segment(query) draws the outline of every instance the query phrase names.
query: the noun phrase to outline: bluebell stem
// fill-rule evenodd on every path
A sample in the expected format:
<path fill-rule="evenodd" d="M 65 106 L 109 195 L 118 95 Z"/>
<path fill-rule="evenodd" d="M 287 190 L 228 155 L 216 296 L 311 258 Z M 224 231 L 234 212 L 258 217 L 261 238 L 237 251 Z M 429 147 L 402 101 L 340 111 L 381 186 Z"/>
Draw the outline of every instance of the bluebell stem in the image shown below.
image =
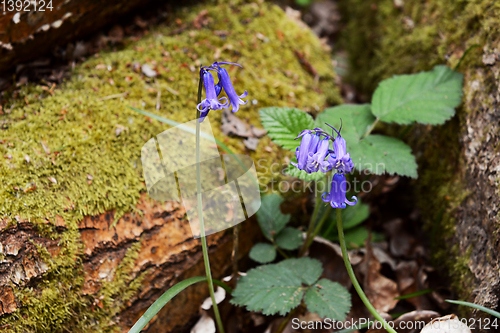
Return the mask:
<path fill-rule="evenodd" d="M 221 83 L 222 87 L 227 95 L 229 99 L 229 104 L 232 105 L 232 112 L 236 112 L 239 110 L 239 106 L 247 103 L 249 101 L 244 101 L 241 99 L 247 97 L 247 90 L 241 95 L 237 95 L 237 94 L 233 86 L 230 78 L 228 73 L 225 68 L 219 66 L 225 64 L 229 64 L 238 66 L 242 67 L 238 64 L 226 62 L 214 62 L 211 67 L 217 70 L 220 84 Z"/>
<path fill-rule="evenodd" d="M 203 84 L 205 88 L 206 98 L 202 101 L 197 106 L 198 111 L 200 111 L 200 116 L 199 120 L 201 123 L 208 114 L 210 110 L 218 110 L 229 106 L 226 96 L 218 100 L 218 96 L 221 91 L 220 81 L 216 87 L 212 74 L 208 71 L 212 69 L 206 67 L 202 67 L 200 71 L 200 75 L 203 80 Z M 225 103 L 221 103 L 223 100 Z"/>
<path fill-rule="evenodd" d="M 325 202 L 329 202 L 332 208 L 344 208 L 348 205 L 354 205 L 357 203 L 357 199 L 354 195 L 351 199 L 355 202 L 351 202 L 346 199 L 346 184 L 347 184 L 345 176 L 343 173 L 334 173 L 331 184 L 331 188 L 329 193 L 324 193 L 321 199 Z"/>

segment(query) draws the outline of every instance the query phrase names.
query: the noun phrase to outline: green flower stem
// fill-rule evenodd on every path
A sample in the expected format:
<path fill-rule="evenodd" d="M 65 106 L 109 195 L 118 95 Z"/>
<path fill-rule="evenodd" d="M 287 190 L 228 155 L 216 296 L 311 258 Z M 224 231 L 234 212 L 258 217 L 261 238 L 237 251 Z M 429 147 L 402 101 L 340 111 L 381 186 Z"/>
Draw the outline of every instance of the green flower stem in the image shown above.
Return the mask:
<path fill-rule="evenodd" d="M 299 253 L 299 257 L 303 255 L 306 251 L 308 247 L 307 245 L 311 236 L 312 232 L 313 234 L 314 227 L 318 213 L 319 213 L 319 201 L 321 194 L 316 188 L 316 197 L 314 210 L 311 218 L 309 224 L 308 229 L 306 234 L 306 238 L 302 247 Z"/>
<path fill-rule="evenodd" d="M 209 260 L 208 250 L 204 226 L 202 203 L 201 180 L 200 151 L 200 124 L 199 120 L 201 113 L 197 110 L 196 125 L 196 161 L 197 183 L 197 198 L 198 216 L 200 228 L 200 233 L 203 256 L 209 291 L 212 302 L 215 317 L 219 332 L 220 333 L 224 333 L 224 330 L 218 307 L 215 298 L 214 289 Z M 202 85 L 202 81 L 200 77 L 197 98 L 199 104 L 201 101 Z"/>
<path fill-rule="evenodd" d="M 339 240 L 341 248 L 343 259 L 349 276 L 352 282 L 354 287 L 358 294 L 360 298 L 369 311 L 377 320 L 381 322 L 386 330 L 391 333 L 397 333 L 381 316 L 373 306 L 368 299 L 357 280 L 349 260 L 343 229 L 341 210 L 340 208 L 337 208 L 337 224 Z"/>

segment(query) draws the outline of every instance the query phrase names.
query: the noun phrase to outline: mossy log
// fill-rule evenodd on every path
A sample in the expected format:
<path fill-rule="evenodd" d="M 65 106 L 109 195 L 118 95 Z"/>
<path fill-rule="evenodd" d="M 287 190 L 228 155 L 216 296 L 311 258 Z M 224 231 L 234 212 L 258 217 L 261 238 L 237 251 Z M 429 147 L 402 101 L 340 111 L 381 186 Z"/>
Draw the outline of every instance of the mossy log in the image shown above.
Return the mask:
<path fill-rule="evenodd" d="M 346 21 L 346 46 L 350 53 L 352 68 L 351 77 L 356 86 L 369 96 L 380 80 L 396 74 L 409 73 L 430 69 L 437 64 L 445 64 L 465 74 L 463 103 L 457 111 L 457 116 L 443 125 L 436 127 L 415 126 L 409 138 L 419 162 L 419 179 L 415 182 L 418 202 L 433 242 L 432 249 L 434 257 L 443 269 L 449 275 L 460 298 L 498 310 L 500 293 L 500 224 L 499 220 L 500 144 L 499 77 L 500 69 L 500 3 L 496 1 L 407 0 L 403 1 L 383 0 L 369 1 L 342 1 L 343 14 Z M 483 316 L 483 312 L 474 312 L 473 316 Z"/>
<path fill-rule="evenodd" d="M 6 1 L 0 5 L 4 15 L 0 16 L 0 26 L 3 30 L 0 34 L 0 73 L 11 69 L 18 63 L 35 59 L 50 51 L 56 46 L 62 46 L 69 42 L 95 32 L 101 28 L 114 22 L 122 16 L 131 12 L 139 10 L 145 11 L 149 6 L 154 6 L 160 1 L 150 0 L 141 0 L 121 1 L 117 0 L 107 1 L 77 0 L 68 1 L 62 0 L 39 0 L 35 1 Z"/>
<path fill-rule="evenodd" d="M 236 114 L 243 120 L 259 128 L 258 108 L 269 106 L 292 106 L 313 112 L 340 99 L 328 53 L 310 30 L 288 18 L 278 7 L 264 3 L 227 3 L 221 0 L 221 4 L 185 8 L 177 11 L 172 24 L 154 27 L 139 41 L 126 40 L 122 50 L 101 52 L 75 68 L 70 79 L 59 87 L 29 84 L 3 94 L 1 115 L 0 149 L 3 159 L 0 165 L 0 252 L 0 327 L 11 332 L 126 332 L 153 301 L 176 282 L 191 276 L 204 274 L 199 241 L 193 239 L 182 207 L 176 202 L 154 202 L 147 196 L 140 160 L 141 147 L 149 139 L 169 127 L 132 111 L 126 106 L 134 106 L 183 123 L 195 118 L 199 66 L 211 64 L 214 60 L 239 62 L 245 69 L 229 68 L 237 92 L 247 90 L 250 102 Z M 199 284 L 180 294 L 152 321 L 149 331 L 172 332 L 186 324 L 207 295 L 205 285 Z M 265 184 L 273 176 L 263 171 L 283 156 L 283 152 L 266 137 L 260 139 L 256 152 L 247 151 L 241 138 L 221 134 L 221 112 L 210 112 L 214 134 L 235 152 L 249 154 L 257 164 L 260 183 Z M 222 232 L 208 237 L 214 275 L 220 277 L 229 269 L 232 235 Z M 259 232 L 253 220 L 243 224 L 240 255 L 244 255 Z M 137 64 L 147 64 L 159 74 L 156 78 L 145 77 Z M 304 60 L 313 65 L 304 66 Z"/>

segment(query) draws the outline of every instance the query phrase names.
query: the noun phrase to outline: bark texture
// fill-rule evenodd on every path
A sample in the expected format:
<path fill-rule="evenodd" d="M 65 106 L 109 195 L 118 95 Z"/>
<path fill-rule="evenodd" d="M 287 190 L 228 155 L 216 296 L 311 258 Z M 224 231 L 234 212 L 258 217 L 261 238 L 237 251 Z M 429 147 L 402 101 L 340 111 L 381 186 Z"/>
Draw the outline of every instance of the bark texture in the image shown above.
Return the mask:
<path fill-rule="evenodd" d="M 61 46 L 70 41 L 80 38 L 97 31 L 101 28 L 114 22 L 124 15 L 137 10 L 145 10 L 149 6 L 156 6 L 161 1 L 149 0 L 141 0 L 121 1 L 117 0 L 107 1 L 72 0 L 73 1 L 51 0 L 52 9 L 48 8 L 49 0 L 45 2 L 44 11 L 40 11 L 42 2 L 37 0 L 38 7 L 36 11 L 34 5 L 27 6 L 27 2 L 23 0 L 23 11 L 17 11 L 14 3 L 14 10 L 10 10 L 11 6 L 7 1 L 4 14 L 0 18 L 0 26 L 2 30 L 0 37 L 0 73 L 10 69 L 18 63 L 35 59 L 50 51 L 56 46 Z M 24 8 L 29 9 L 24 12 Z"/>
<path fill-rule="evenodd" d="M 419 161 L 419 178 L 416 182 L 418 202 L 432 238 L 434 256 L 451 278 L 460 298 L 498 310 L 500 290 L 500 225 L 499 221 L 500 131 L 499 91 L 500 55 L 499 41 L 500 21 L 498 15 L 500 4 L 495 1 L 447 1 L 443 0 L 421 1 L 415 0 L 403 1 L 380 0 L 371 2 L 359 1 L 343 1 L 344 17 L 346 21 L 346 46 L 350 51 L 353 81 L 368 97 L 380 80 L 396 74 L 408 73 L 431 69 L 435 64 L 445 64 L 465 74 L 463 103 L 457 111 L 457 116 L 442 126 L 434 127 L 416 126 L 409 140 L 412 144 Z M 482 312 L 475 312 L 473 316 L 484 316 Z"/>

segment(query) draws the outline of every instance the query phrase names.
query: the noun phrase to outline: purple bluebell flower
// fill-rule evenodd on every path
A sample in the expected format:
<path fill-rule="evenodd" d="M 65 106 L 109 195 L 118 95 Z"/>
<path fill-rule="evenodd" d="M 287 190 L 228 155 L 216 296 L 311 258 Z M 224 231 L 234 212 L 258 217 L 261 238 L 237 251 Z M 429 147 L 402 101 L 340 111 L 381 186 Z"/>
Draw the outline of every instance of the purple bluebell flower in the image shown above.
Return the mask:
<path fill-rule="evenodd" d="M 306 133 L 302 136 L 300 147 L 297 147 L 296 151 L 297 163 L 292 162 L 290 163 L 301 170 L 304 170 L 306 166 L 307 162 L 307 159 L 312 146 L 315 144 L 313 141 L 316 141 L 316 137 L 320 138 L 316 134 Z M 313 143 L 312 145 L 310 144 Z"/>
<path fill-rule="evenodd" d="M 212 74 L 209 72 L 210 68 L 203 67 L 200 72 L 200 76 L 201 76 L 203 80 L 203 84 L 205 88 L 206 98 L 200 103 L 197 106 L 198 111 L 200 111 L 200 116 L 199 120 L 201 123 L 208 114 L 210 110 L 218 110 L 229 106 L 226 96 L 218 100 L 218 94 L 220 94 L 221 89 L 219 83 L 216 87 Z M 221 103 L 224 101 L 226 103 Z"/>
<path fill-rule="evenodd" d="M 347 152 L 346 145 L 346 141 L 341 137 L 340 133 L 342 126 L 341 126 L 339 132 L 333 127 L 328 124 L 326 125 L 330 126 L 338 135 L 333 142 L 333 149 L 334 153 L 329 156 L 327 160 L 331 167 L 336 169 L 342 173 L 348 173 L 352 171 L 354 165 L 350 156 L 350 153 Z"/>
<path fill-rule="evenodd" d="M 314 153 L 310 151 L 307 157 L 307 163 L 305 167 L 306 172 L 310 173 L 319 171 L 326 172 L 331 168 L 329 163 L 325 159 L 329 152 L 329 139 L 324 138 L 320 140 Z"/>
<path fill-rule="evenodd" d="M 346 208 L 346 205 L 356 205 L 357 201 L 356 195 L 351 198 L 355 202 L 351 202 L 346 199 L 346 184 L 347 184 L 345 176 L 343 173 L 334 173 L 331 184 L 331 188 L 329 193 L 324 193 L 321 199 L 325 202 L 329 202 L 332 208 Z"/>
<path fill-rule="evenodd" d="M 244 101 L 241 99 L 247 97 L 247 90 L 241 95 L 238 96 L 233 86 L 230 78 L 228 73 L 225 68 L 219 66 L 225 64 L 237 65 L 241 67 L 241 65 L 233 63 L 225 62 L 214 62 L 211 67 L 217 70 L 219 81 L 221 84 L 229 99 L 229 104 L 232 105 L 232 112 L 237 112 L 240 105 L 244 105 L 249 101 Z"/>

